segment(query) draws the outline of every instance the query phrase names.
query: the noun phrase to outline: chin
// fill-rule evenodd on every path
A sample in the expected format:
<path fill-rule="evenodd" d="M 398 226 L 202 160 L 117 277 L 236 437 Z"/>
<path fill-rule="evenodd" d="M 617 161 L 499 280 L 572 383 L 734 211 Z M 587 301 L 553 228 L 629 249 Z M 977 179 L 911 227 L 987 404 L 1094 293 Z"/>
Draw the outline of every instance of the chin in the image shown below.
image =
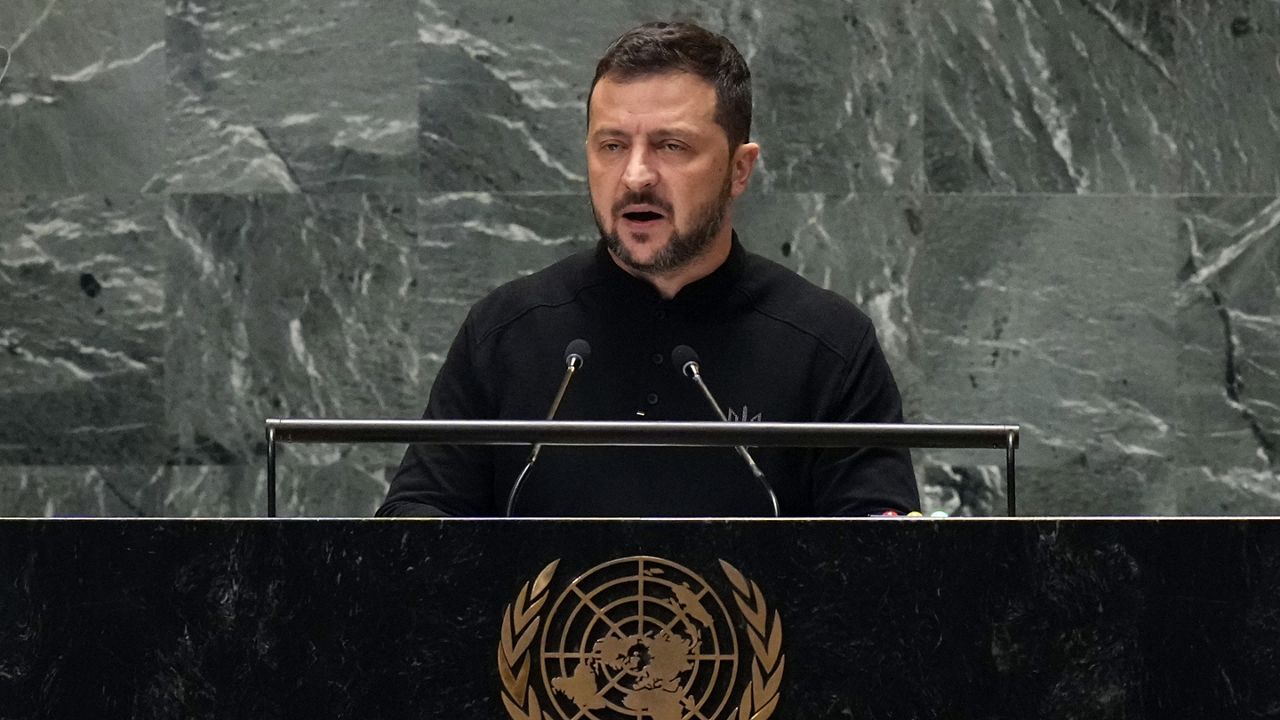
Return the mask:
<path fill-rule="evenodd" d="M 644 263 L 648 263 L 663 252 L 668 242 L 668 238 L 656 237 L 650 234 L 637 234 L 629 237 L 625 235 L 621 236 L 623 245 L 635 260 Z"/>

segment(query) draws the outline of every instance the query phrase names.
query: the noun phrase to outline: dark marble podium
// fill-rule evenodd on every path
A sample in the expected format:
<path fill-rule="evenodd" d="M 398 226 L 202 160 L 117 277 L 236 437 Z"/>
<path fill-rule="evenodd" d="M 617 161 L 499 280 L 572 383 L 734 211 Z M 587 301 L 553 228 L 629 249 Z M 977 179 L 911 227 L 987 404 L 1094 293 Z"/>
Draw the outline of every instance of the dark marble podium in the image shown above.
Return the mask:
<path fill-rule="evenodd" d="M 0 718 L 513 718 L 500 663 L 524 662 L 545 719 L 651 717 L 602 709 L 581 711 L 539 677 L 548 653 L 598 650 L 582 618 L 625 605 L 626 582 L 602 580 L 612 567 L 650 584 L 647 612 L 676 633 L 674 587 L 682 582 L 717 619 L 702 618 L 702 651 L 720 645 L 719 675 L 699 681 L 703 706 L 679 717 L 728 718 L 767 658 L 777 718 L 1083 718 L 1266 717 L 1280 715 L 1280 521 L 1266 520 L 1135 519 L 1131 520 L 1008 520 L 701 521 L 75 520 L 0 521 Z M 614 701 L 637 675 L 599 665 L 602 687 L 611 676 Z M 731 635 L 741 651 L 733 674 L 726 659 Z M 754 622 L 764 622 L 762 646 L 749 642 Z"/>

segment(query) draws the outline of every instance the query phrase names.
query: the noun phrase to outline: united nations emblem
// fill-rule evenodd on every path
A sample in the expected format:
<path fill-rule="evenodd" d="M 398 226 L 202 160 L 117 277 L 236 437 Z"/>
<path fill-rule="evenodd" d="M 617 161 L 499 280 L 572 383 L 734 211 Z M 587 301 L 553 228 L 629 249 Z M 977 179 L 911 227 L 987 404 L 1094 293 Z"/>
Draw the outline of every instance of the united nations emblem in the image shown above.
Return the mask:
<path fill-rule="evenodd" d="M 771 616 L 759 587 L 722 559 L 719 564 L 731 588 L 734 612 L 702 577 L 682 565 L 656 557 L 634 556 L 603 563 L 578 576 L 547 608 L 558 559 L 520 588 L 515 601 L 504 610 L 497 656 L 504 704 L 512 720 L 731 720 L 767 720 L 777 707 L 785 660 L 782 650 L 782 622 L 776 610 Z"/>

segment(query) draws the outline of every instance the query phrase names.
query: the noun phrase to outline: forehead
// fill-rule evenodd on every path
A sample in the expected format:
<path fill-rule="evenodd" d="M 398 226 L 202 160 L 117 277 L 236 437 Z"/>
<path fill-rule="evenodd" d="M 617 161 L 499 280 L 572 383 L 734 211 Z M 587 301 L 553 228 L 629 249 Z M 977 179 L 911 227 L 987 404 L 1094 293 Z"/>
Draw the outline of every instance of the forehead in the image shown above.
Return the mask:
<path fill-rule="evenodd" d="M 714 85 L 695 75 L 684 72 L 670 72 L 620 80 L 607 75 L 596 84 L 591 96 L 589 133 L 603 130 L 644 131 L 658 125 L 685 124 L 698 127 L 715 124 L 716 97 Z"/>

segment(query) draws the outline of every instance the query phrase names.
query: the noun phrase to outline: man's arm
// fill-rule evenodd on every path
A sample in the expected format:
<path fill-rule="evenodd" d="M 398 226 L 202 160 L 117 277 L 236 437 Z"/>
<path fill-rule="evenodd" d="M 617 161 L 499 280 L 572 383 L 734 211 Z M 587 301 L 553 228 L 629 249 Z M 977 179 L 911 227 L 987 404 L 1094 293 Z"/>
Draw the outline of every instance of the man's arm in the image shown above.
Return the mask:
<path fill-rule="evenodd" d="M 832 448 L 816 452 L 812 475 L 812 494 L 815 514 L 829 516 L 865 516 L 891 511 L 903 514 L 920 509 L 919 495 L 909 451 L 895 448 L 861 448 L 854 450 Z M 872 327 L 868 326 L 864 336 L 841 374 L 828 384 L 827 401 L 818 421 L 870 423 L 903 421 L 901 397 Z"/>
<path fill-rule="evenodd" d="M 377 512 L 377 516 L 408 516 L 431 517 L 454 516 L 484 516 L 493 514 L 492 481 L 492 455 L 490 447 L 474 445 L 446 445 L 417 443 L 409 445 L 401 464 L 391 482 L 387 498 Z M 494 417 L 484 384 L 478 374 L 469 317 L 458 333 L 433 384 L 423 419 L 452 420 L 484 419 Z"/>

